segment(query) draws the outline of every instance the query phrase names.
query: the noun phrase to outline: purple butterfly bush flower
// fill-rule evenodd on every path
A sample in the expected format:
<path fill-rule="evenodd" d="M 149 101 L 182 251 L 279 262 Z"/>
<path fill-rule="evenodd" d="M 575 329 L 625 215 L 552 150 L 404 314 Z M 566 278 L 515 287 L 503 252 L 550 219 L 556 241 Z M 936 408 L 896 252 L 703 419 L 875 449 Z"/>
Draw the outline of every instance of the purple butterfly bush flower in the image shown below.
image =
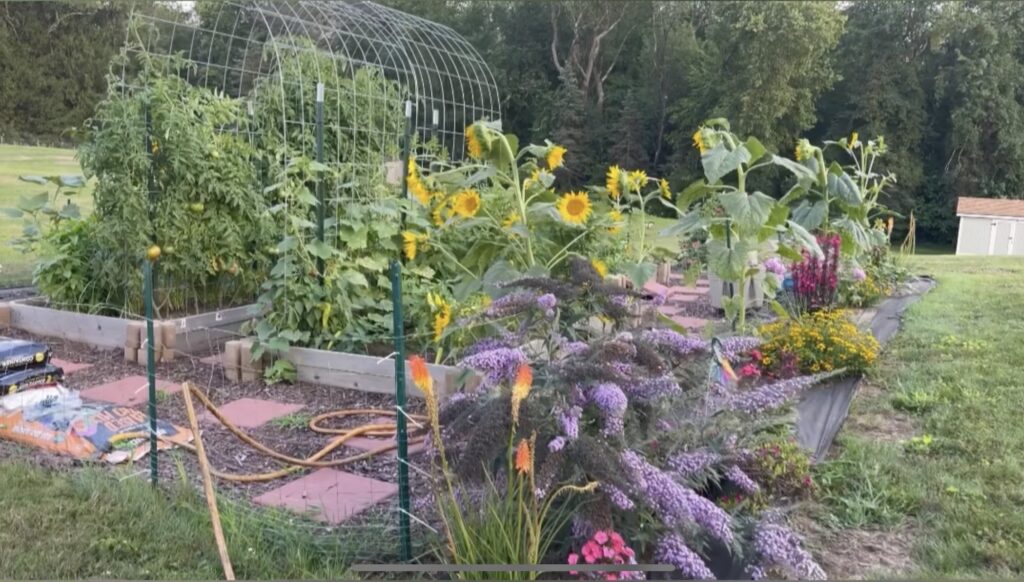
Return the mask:
<path fill-rule="evenodd" d="M 566 342 L 562 347 L 565 356 L 572 355 L 581 353 L 587 350 L 589 346 L 585 341 L 573 341 L 571 342 Z"/>
<path fill-rule="evenodd" d="M 757 414 L 778 408 L 786 404 L 795 397 L 833 373 L 825 373 L 815 375 L 803 376 L 787 379 L 753 389 L 749 391 L 735 395 L 727 405 L 730 409 L 749 414 Z"/>
<path fill-rule="evenodd" d="M 656 562 L 675 566 L 681 575 L 691 579 L 704 579 L 711 580 L 716 579 L 701 557 L 688 547 L 682 537 L 675 533 L 670 533 L 659 540 L 654 554 L 654 558 Z"/>
<path fill-rule="evenodd" d="M 549 293 L 539 296 L 536 301 L 539 307 L 545 310 L 552 310 L 557 304 L 557 299 L 554 294 Z"/>
<path fill-rule="evenodd" d="M 699 450 L 695 451 L 680 453 L 669 458 L 667 462 L 667 466 L 683 477 L 690 477 L 698 474 L 706 470 L 716 463 L 720 461 L 720 456 L 716 453 L 705 450 Z"/>
<path fill-rule="evenodd" d="M 548 450 L 551 452 L 557 452 L 563 449 L 566 444 L 566 438 L 562 436 L 557 436 L 552 439 L 548 444 Z"/>
<path fill-rule="evenodd" d="M 733 539 L 730 516 L 726 512 L 709 500 L 696 494 L 693 490 L 678 483 L 667 474 L 650 464 L 638 452 L 627 450 L 621 454 L 620 458 L 628 476 L 632 479 L 635 493 L 655 509 L 666 525 L 675 526 L 687 523 L 695 523 L 707 530 L 709 534 L 726 544 L 732 543 Z"/>
<path fill-rule="evenodd" d="M 626 394 L 631 398 L 648 401 L 663 397 L 669 395 L 679 394 L 681 390 L 675 377 L 670 374 L 658 377 L 646 379 L 635 385 L 626 388 Z"/>
<path fill-rule="evenodd" d="M 634 509 L 635 505 L 625 492 L 613 485 L 606 483 L 602 483 L 601 490 L 605 492 L 613 505 L 619 509 L 626 511 Z"/>
<path fill-rule="evenodd" d="M 736 465 L 731 465 L 725 472 L 725 476 L 745 493 L 750 494 L 754 494 L 760 491 L 760 487 L 749 475 Z"/>
<path fill-rule="evenodd" d="M 689 335 L 683 335 L 669 329 L 657 328 L 642 332 L 639 340 L 670 352 L 676 356 L 684 356 L 707 349 L 707 342 L 697 336 Z"/>
<path fill-rule="evenodd" d="M 821 566 L 816 563 L 811 554 L 802 547 L 802 539 L 788 527 L 771 521 L 765 521 L 758 525 L 753 537 L 753 545 L 758 557 L 758 563 L 749 571 L 755 579 L 765 578 L 768 571 L 772 569 L 779 569 L 798 579 L 805 580 L 825 580 L 826 575 Z"/>
<path fill-rule="evenodd" d="M 517 291 L 494 300 L 484 311 L 485 315 L 492 318 L 502 318 L 516 315 L 537 306 L 538 296 L 536 293 L 528 291 Z"/>
<path fill-rule="evenodd" d="M 500 347 L 495 349 L 479 352 L 463 358 L 461 366 L 474 369 L 484 373 L 485 377 L 484 382 L 485 386 L 494 386 L 504 381 L 511 381 L 515 376 L 520 365 L 526 362 L 526 356 L 520 348 L 506 348 Z"/>
<path fill-rule="evenodd" d="M 579 421 L 582 415 L 582 408 L 578 406 L 574 406 L 569 409 L 559 414 L 559 420 L 564 434 L 569 441 L 574 440 L 578 438 L 579 434 Z"/>
<path fill-rule="evenodd" d="M 612 383 L 603 383 L 591 389 L 589 395 L 591 400 L 601 412 L 604 420 L 604 427 L 602 432 L 607 435 L 620 434 L 624 431 L 624 417 L 628 407 L 628 399 L 620 387 Z"/>
<path fill-rule="evenodd" d="M 740 356 L 747 353 L 760 346 L 763 342 L 761 338 L 750 336 L 736 336 L 721 339 L 721 344 L 725 355 L 730 361 L 734 361 Z"/>
<path fill-rule="evenodd" d="M 476 342 L 463 350 L 462 354 L 463 358 L 484 352 L 490 351 L 501 348 L 514 348 L 514 342 L 509 338 L 486 338 Z"/>

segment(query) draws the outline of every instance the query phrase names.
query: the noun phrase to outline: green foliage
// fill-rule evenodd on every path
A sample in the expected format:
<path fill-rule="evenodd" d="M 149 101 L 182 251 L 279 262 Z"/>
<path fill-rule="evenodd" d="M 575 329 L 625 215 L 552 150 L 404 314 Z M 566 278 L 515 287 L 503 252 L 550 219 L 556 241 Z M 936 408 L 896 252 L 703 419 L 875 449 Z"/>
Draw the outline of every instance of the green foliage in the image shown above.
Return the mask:
<path fill-rule="evenodd" d="M 70 197 L 76 194 L 85 184 L 84 177 L 77 175 L 52 175 L 48 176 L 27 175 L 18 177 L 20 181 L 46 186 L 56 186 L 52 195 L 45 191 L 21 195 L 15 208 L 0 208 L 0 214 L 9 218 L 21 218 L 24 223 L 21 237 L 10 242 L 24 253 L 35 253 L 40 243 L 48 229 L 54 227 L 63 220 L 80 218 L 81 214 L 78 205 L 72 202 Z M 68 197 L 65 201 L 61 195 Z"/>
<path fill-rule="evenodd" d="M 899 451 L 887 444 L 872 444 L 858 440 L 848 439 L 843 441 L 843 453 L 838 459 L 827 461 L 818 465 L 815 476 L 820 492 L 820 497 L 830 512 L 829 519 L 833 525 L 846 528 L 862 528 L 868 526 L 893 526 L 898 524 L 916 509 L 924 500 L 910 490 L 911 483 L 905 481 L 900 466 L 905 461 Z"/>
<path fill-rule="evenodd" d="M 748 473 L 759 482 L 769 495 L 784 497 L 802 497 L 814 492 L 814 485 L 811 476 L 811 468 L 809 455 L 793 437 L 775 437 L 758 444 L 752 451 L 752 459 L 749 464 Z"/>

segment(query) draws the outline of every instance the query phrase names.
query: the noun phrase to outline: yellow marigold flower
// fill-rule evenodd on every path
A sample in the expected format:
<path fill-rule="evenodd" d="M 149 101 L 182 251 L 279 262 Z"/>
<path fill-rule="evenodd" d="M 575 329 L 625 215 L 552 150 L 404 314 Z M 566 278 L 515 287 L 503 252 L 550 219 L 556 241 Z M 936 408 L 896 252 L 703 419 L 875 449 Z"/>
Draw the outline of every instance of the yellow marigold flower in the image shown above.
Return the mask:
<path fill-rule="evenodd" d="M 608 213 L 608 217 L 610 218 L 613 223 L 613 226 L 609 227 L 608 232 L 611 234 L 615 234 L 619 233 L 622 229 L 623 220 L 623 216 L 621 212 L 617 209 L 613 209 Z"/>
<path fill-rule="evenodd" d="M 533 376 L 531 368 L 524 363 L 519 366 L 514 384 L 513 384 L 511 400 L 513 425 L 518 423 L 519 413 L 521 404 L 529 394 L 532 386 Z"/>
<path fill-rule="evenodd" d="M 852 149 L 858 147 L 859 143 L 858 136 L 859 138 L 858 132 L 852 132 L 851 136 L 849 140 L 849 148 Z"/>
<path fill-rule="evenodd" d="M 659 180 L 659 189 L 662 197 L 667 200 L 671 199 L 672 195 L 669 185 L 668 181 L 664 178 Z"/>
<path fill-rule="evenodd" d="M 648 183 L 648 175 L 642 170 L 634 170 L 629 173 L 628 180 L 630 189 L 638 193 L 640 192 L 643 187 Z"/>
<path fill-rule="evenodd" d="M 570 224 L 579 225 L 584 224 L 589 217 L 592 211 L 591 203 L 587 194 L 583 192 L 571 192 L 563 195 L 559 200 L 557 204 L 557 210 L 563 221 Z"/>
<path fill-rule="evenodd" d="M 622 171 L 620 167 L 616 165 L 609 167 L 606 177 L 606 187 L 613 199 L 618 200 L 621 195 L 621 185 Z"/>
<path fill-rule="evenodd" d="M 403 248 L 404 254 L 409 261 L 414 260 L 417 255 L 419 244 L 426 242 L 428 240 L 427 235 L 415 233 L 411 231 L 405 231 L 402 233 L 403 241 Z"/>
<path fill-rule="evenodd" d="M 565 148 L 559 145 L 555 145 L 548 149 L 546 157 L 546 164 L 548 168 L 552 170 L 562 166 L 564 156 L 567 151 Z"/>
<path fill-rule="evenodd" d="M 518 473 L 528 475 L 533 471 L 533 457 L 529 442 L 525 439 L 522 439 L 519 444 L 515 452 L 515 468 Z"/>
<path fill-rule="evenodd" d="M 705 153 L 706 146 L 703 137 L 702 133 L 704 128 L 700 127 L 693 135 L 693 141 L 694 147 L 696 147 L 702 155 Z"/>
<path fill-rule="evenodd" d="M 452 212 L 457 215 L 467 218 L 471 218 L 476 215 L 480 208 L 481 204 L 481 198 L 478 192 L 474 190 L 464 190 L 456 194 L 452 204 Z"/>
<path fill-rule="evenodd" d="M 465 133 L 467 153 L 471 158 L 478 159 L 482 158 L 483 154 L 483 146 L 478 135 L 475 126 L 471 125 L 466 128 Z"/>
<path fill-rule="evenodd" d="M 602 261 L 598 259 L 591 260 L 591 264 L 594 269 L 602 279 L 606 277 L 608 273 L 608 269 L 607 264 Z"/>

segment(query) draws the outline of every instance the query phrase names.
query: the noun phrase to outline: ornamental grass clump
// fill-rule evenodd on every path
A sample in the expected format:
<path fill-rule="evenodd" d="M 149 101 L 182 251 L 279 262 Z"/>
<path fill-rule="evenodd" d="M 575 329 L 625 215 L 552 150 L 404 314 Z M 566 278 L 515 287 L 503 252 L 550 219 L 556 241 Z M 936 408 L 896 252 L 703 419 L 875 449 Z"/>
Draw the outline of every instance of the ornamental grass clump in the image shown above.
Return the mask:
<path fill-rule="evenodd" d="M 525 438 L 534 472 L 531 489 L 540 500 L 565 483 L 595 484 L 582 505 L 566 496 L 553 504 L 571 514 L 572 535 L 563 541 L 572 548 L 584 548 L 599 532 L 611 530 L 636 543 L 636 561 L 659 560 L 676 565 L 690 576 L 709 577 L 714 567 L 706 558 L 711 551 L 725 550 L 750 569 L 763 567 L 753 537 L 763 509 L 771 506 L 771 490 L 761 483 L 751 461 L 762 432 L 782 427 L 790 404 L 828 373 L 782 379 L 764 378 L 739 380 L 726 361 L 743 362 L 760 344 L 760 339 L 743 337 L 709 341 L 669 330 L 631 327 L 629 317 L 618 319 L 594 297 L 605 297 L 599 280 L 529 278 L 507 286 L 509 295 L 530 291 L 533 299 L 513 302 L 524 307 L 514 313 L 503 310 L 494 324 L 495 335 L 468 346 L 462 365 L 479 371 L 486 380 L 474 388 L 461 391 L 443 403 L 437 417 L 445 462 L 462 487 L 484 487 L 516 479 L 515 462 Z M 517 389 L 523 364 L 530 366 L 530 390 Z M 643 308 L 654 303 L 648 298 L 616 295 Z M 709 374 L 694 379 L 693 370 L 711 362 Z M 597 327 L 590 307 L 609 321 Z M 731 505 L 736 494 L 755 501 Z M 565 564 L 564 555 L 551 557 Z M 554 318 L 542 315 L 551 308 Z"/>
<path fill-rule="evenodd" d="M 868 332 L 860 330 L 843 309 L 810 313 L 793 319 L 786 319 L 763 325 L 758 329 L 763 341 L 759 349 L 761 366 L 770 372 L 778 373 L 786 362 L 793 360 L 796 373 L 812 374 L 842 370 L 852 373 L 863 372 L 874 362 L 880 349 L 877 340 Z"/>

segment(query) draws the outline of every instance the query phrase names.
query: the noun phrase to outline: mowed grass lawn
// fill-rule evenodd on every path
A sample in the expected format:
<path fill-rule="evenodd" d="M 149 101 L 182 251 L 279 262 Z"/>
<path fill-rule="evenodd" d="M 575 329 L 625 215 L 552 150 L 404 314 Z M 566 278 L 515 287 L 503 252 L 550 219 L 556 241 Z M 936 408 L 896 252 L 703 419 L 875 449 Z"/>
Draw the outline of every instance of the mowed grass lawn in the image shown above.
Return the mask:
<path fill-rule="evenodd" d="M 939 285 L 907 311 L 903 328 L 889 346 L 869 379 L 874 389 L 856 398 L 847 426 L 840 435 L 839 456 L 820 466 L 818 478 L 826 501 L 826 521 L 836 528 L 903 532 L 912 566 L 901 574 L 929 578 L 941 576 L 1021 576 L 1024 572 L 1024 259 L 918 256 L 913 259 L 914 271 L 934 275 Z"/>
<path fill-rule="evenodd" d="M 20 196 L 26 194 L 32 195 L 46 190 L 52 194 L 54 187 L 35 184 L 18 180 L 21 175 L 56 175 L 81 174 L 81 169 L 75 158 L 75 150 L 41 147 L 0 145 L 0 208 L 16 208 Z M 25 254 L 10 245 L 10 240 L 21 236 L 23 221 L 0 214 L 0 282 L 0 287 L 5 287 L 30 283 L 35 257 Z M 86 187 L 71 198 L 85 214 L 91 209 L 92 200 Z"/>

